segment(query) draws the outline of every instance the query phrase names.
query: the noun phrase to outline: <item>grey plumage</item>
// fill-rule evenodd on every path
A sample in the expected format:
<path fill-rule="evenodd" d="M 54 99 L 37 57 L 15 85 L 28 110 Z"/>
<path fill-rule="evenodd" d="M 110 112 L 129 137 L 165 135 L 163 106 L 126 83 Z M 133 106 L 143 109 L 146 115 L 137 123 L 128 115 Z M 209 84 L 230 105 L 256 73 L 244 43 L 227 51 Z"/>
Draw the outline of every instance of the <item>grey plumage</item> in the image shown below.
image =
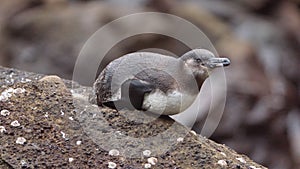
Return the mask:
<path fill-rule="evenodd" d="M 139 52 L 125 55 L 111 62 L 99 75 L 94 84 L 94 91 L 97 98 L 97 104 L 100 106 L 108 106 L 113 108 L 120 107 L 129 107 L 141 110 L 146 110 L 160 114 L 176 114 L 184 110 L 192 104 L 198 93 L 204 81 L 209 75 L 210 71 L 216 67 L 229 65 L 230 61 L 225 58 L 216 58 L 212 53 L 207 50 L 201 49 L 195 49 L 188 52 L 179 58 L 148 52 Z M 119 107 L 115 105 L 119 103 Z"/>

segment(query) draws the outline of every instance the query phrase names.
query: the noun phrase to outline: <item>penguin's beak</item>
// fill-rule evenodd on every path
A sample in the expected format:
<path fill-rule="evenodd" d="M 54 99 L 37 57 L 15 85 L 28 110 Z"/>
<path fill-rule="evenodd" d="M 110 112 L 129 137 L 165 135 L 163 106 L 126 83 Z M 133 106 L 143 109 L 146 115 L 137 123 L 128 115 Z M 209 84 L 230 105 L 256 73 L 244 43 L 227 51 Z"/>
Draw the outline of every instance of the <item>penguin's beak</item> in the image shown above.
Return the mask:
<path fill-rule="evenodd" d="M 227 58 L 210 58 L 208 61 L 208 66 L 211 68 L 222 67 L 229 66 L 230 64 L 230 60 Z"/>

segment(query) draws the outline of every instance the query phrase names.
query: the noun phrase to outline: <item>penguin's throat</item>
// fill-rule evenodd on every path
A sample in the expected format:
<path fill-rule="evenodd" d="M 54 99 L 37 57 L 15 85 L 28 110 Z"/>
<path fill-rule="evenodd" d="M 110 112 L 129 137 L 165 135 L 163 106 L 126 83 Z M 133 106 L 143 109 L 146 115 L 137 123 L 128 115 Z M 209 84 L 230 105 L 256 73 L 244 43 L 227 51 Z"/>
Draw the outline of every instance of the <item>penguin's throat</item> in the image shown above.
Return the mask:
<path fill-rule="evenodd" d="M 207 72 L 195 72 L 193 73 L 197 83 L 198 89 L 200 90 L 202 85 L 204 82 L 208 77 L 209 76 Z"/>

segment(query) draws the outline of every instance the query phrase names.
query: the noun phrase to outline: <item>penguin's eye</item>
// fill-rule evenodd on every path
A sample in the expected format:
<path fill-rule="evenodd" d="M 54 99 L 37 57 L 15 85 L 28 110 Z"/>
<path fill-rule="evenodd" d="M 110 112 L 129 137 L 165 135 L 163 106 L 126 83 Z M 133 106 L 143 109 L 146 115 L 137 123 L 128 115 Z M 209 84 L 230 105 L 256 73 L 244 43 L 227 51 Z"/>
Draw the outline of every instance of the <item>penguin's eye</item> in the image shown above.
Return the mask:
<path fill-rule="evenodd" d="M 196 61 L 197 63 L 201 63 L 203 61 L 199 58 L 197 58 Z"/>

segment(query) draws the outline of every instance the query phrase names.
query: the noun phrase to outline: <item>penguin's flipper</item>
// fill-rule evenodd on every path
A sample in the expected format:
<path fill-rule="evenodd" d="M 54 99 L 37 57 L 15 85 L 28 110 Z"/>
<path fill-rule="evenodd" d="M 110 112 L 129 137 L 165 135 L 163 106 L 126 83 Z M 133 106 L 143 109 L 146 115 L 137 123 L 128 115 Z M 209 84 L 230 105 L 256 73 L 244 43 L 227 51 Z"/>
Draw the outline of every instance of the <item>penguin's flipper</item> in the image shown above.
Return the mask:
<path fill-rule="evenodd" d="M 130 110 L 141 110 L 146 111 L 143 107 L 143 103 L 145 94 L 150 93 L 156 87 L 150 83 L 137 79 L 130 79 L 126 81 L 121 85 L 121 98 L 120 100 L 104 102 L 103 105 L 114 109 L 121 108 L 126 108 Z"/>

